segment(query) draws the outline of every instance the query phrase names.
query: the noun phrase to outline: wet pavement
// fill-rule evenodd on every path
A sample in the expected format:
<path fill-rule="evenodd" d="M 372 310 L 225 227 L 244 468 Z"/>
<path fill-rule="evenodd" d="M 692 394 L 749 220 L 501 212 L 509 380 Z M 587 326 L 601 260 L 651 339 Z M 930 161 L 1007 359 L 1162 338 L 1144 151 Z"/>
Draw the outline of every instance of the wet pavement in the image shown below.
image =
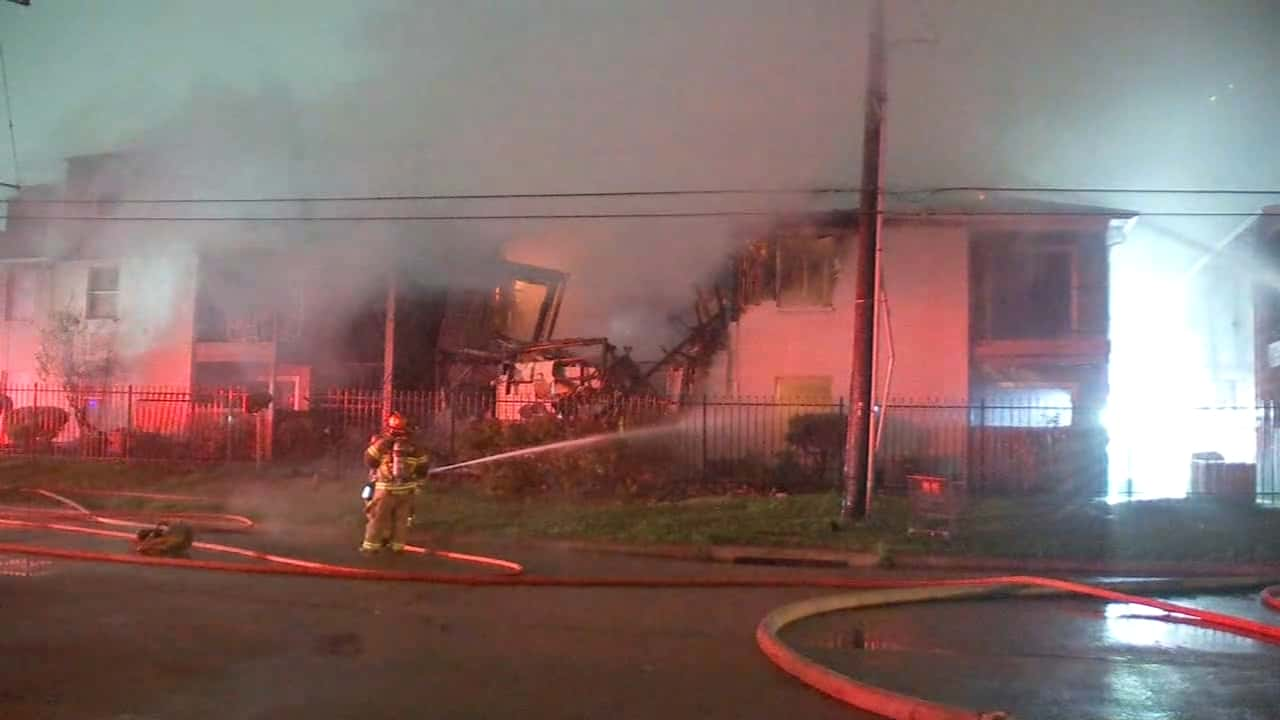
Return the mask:
<path fill-rule="evenodd" d="M 1280 717 L 1280 647 L 1211 629 L 1142 606 L 1077 599 L 1055 598 L 933 603 L 836 613 L 807 619 L 784 630 L 783 638 L 799 651 L 849 675 L 889 689 L 971 709 L 1011 711 L 1017 719 L 1190 720 L 1202 719 L 1274 720 Z M 1226 596 L 1168 597 L 1174 602 L 1278 625 L 1280 616 L 1261 606 L 1256 594 Z"/>
<path fill-rule="evenodd" d="M 609 718 L 777 718 L 794 714 L 813 720 L 856 720 L 868 718 L 807 688 L 774 668 L 754 647 L 754 626 L 771 608 L 816 594 L 805 590 L 633 590 L 533 588 L 473 588 L 276 577 L 54 561 L 41 576 L 0 576 L 0 720 L 304 720 L 359 718 Z M 495 551 L 521 561 L 538 574 L 643 576 L 776 575 L 786 571 L 586 555 L 527 548 L 462 546 L 463 551 Z M 363 563 L 350 543 L 303 551 L 296 535 L 291 548 L 273 544 L 270 549 L 354 564 Z M 93 541 L 5 532 L 0 538 L 89 548 Z M 392 562 L 407 569 L 441 571 L 453 566 L 435 559 L 401 558 Z"/>
<path fill-rule="evenodd" d="M 766 612 L 786 603 L 827 593 L 800 589 L 667 589 L 471 588 L 271 577 L 56 561 L 39 563 L 39 573 L 10 556 L 0 583 L 0 718 L 117 720 L 393 717 L 519 718 L 868 718 L 802 685 L 773 667 L 754 646 L 753 629 Z M 817 617 L 783 633 L 804 652 L 871 682 L 957 704 L 1017 710 L 1021 718 L 1237 718 L 1273 720 L 1280 716 L 1280 652 L 1271 646 L 1197 627 L 1141 617 L 1146 610 L 1084 601 L 1042 599 L 919 605 Z M 454 549 L 498 555 L 526 563 L 531 574 L 636 577 L 858 577 L 863 571 L 718 565 L 577 553 L 534 546 L 450 544 Z M 205 538 L 342 564 L 365 565 L 346 533 L 266 527 L 258 534 Z M 26 531 L 3 531 L 2 540 L 119 551 L 121 542 Z M 1280 623 L 1251 596 L 1181 599 L 1211 609 Z M 401 558 L 389 562 L 408 570 L 471 572 L 436 559 Z"/>

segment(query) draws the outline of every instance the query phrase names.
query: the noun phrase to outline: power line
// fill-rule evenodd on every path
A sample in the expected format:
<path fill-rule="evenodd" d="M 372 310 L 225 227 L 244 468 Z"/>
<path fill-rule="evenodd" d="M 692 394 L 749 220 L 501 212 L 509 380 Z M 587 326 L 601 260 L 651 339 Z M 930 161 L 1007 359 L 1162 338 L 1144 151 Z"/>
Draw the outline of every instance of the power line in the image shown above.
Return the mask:
<path fill-rule="evenodd" d="M 487 221 L 592 220 L 597 219 L 664 219 L 738 217 L 785 217 L 789 212 L 778 210 L 730 210 L 722 211 L 586 213 L 502 214 L 394 215 L 288 216 L 238 216 L 222 215 L 200 216 L 136 216 L 0 215 L 0 219 L 39 221 L 135 222 L 234 222 L 257 223 L 304 222 Z M 926 211 L 911 212 L 887 211 L 879 214 L 887 219 L 967 218 L 978 217 L 1099 217 L 1110 218 L 1127 217 L 1127 214 L 1092 211 L 1079 212 L 1061 211 Z M 1219 218 L 1264 216 L 1262 212 L 1205 211 L 1160 211 L 1134 214 L 1143 217 L 1208 217 Z M 848 216 L 862 215 L 861 211 L 850 209 L 827 210 Z"/>
<path fill-rule="evenodd" d="M 1083 194 L 1215 195 L 1236 196 L 1280 196 L 1280 189 L 1234 188 L 1222 189 L 1200 188 L 1123 188 L 1044 186 L 963 186 L 944 186 L 918 191 L 901 190 L 893 193 L 902 195 L 915 194 L 939 194 L 953 192 L 1031 193 Z"/>
<path fill-rule="evenodd" d="M 115 198 L 107 200 L 77 199 L 22 199 L 25 205 L 86 205 L 109 204 L 124 205 L 245 204 L 388 202 L 407 202 L 499 200 L 603 199 L 637 197 L 719 196 L 766 196 L 845 195 L 861 193 L 863 188 L 848 186 L 817 186 L 788 188 L 708 188 L 608 191 L 501 193 L 410 194 L 196 198 Z M 1025 194 L 1029 193 L 1084 194 L 1208 195 L 1221 196 L 1280 196 L 1280 189 L 1231 188 L 1227 189 L 1192 188 L 1118 188 L 1050 186 L 997 186 L 961 185 L 924 188 L 889 189 L 884 191 L 885 196 L 898 197 L 965 192 Z"/>
<path fill-rule="evenodd" d="M 22 202 L 34 205 L 135 204 L 149 205 L 208 204 L 330 203 L 367 202 L 496 200 L 539 199 L 595 199 L 639 197 L 690 196 L 757 196 L 850 194 L 860 192 L 859 188 L 839 187 L 811 187 L 804 188 L 750 189 L 740 188 L 569 192 L 509 193 L 415 194 L 310 196 L 288 196 L 209 198 L 129 199 L 96 200 L 74 199 L 58 200 L 36 199 Z"/>

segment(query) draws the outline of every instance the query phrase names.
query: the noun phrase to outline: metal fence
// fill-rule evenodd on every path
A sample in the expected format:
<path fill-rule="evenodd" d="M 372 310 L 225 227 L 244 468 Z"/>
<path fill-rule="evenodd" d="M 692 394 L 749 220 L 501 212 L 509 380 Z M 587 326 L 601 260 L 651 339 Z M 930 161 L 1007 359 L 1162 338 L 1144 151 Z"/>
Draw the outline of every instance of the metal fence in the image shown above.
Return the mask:
<path fill-rule="evenodd" d="M 396 391 L 388 399 L 377 389 L 334 390 L 306 398 L 306 410 L 251 411 L 252 394 L 241 388 L 180 389 L 136 386 L 69 388 L 38 386 L 0 387 L 0 454 L 87 458 L 213 462 L 275 458 L 291 460 L 346 453 L 359 448 L 376 432 L 387 405 L 412 419 L 436 450 L 448 458 L 465 459 L 473 436 L 492 426 L 547 424 L 564 428 L 556 434 L 565 436 L 662 426 L 660 432 L 646 433 L 648 441 L 663 445 L 675 460 L 702 468 L 748 461 L 771 463 L 790 450 L 831 458 L 826 446 L 837 445 L 843 434 L 844 404 L 825 402 L 779 402 L 760 397 L 697 398 L 674 401 L 655 397 L 602 395 L 565 398 L 504 397 L 493 391 Z M 799 416 L 824 418 L 827 427 L 803 433 L 798 446 L 787 438 Z"/>
<path fill-rule="evenodd" d="M 438 451 L 455 460 L 474 455 L 469 440 L 492 425 L 507 426 L 540 422 L 565 426 L 565 436 L 654 428 L 654 432 L 630 435 L 665 448 L 672 459 L 686 465 L 725 472 L 744 463 L 773 464 L 788 453 L 798 453 L 811 462 L 836 467 L 834 454 L 842 444 L 846 409 L 843 402 L 785 402 L 755 397 L 701 397 L 678 400 L 641 396 L 606 396 L 548 399 L 504 397 L 494 392 L 411 391 L 394 393 L 389 405 L 412 419 Z M 377 429 L 387 401 L 377 390 L 342 390 L 311 398 L 311 410 L 293 416 L 277 414 L 275 446 L 281 456 L 291 455 L 292 423 L 319 423 L 330 429 L 329 434 L 347 444 L 366 442 Z"/>
<path fill-rule="evenodd" d="M 203 461 L 232 461 L 252 458 L 259 451 L 263 418 L 245 411 L 246 391 L 234 387 L 198 391 L 151 386 L 65 387 L 34 385 L 0 387 L 0 453 L 88 458 L 159 459 L 181 458 Z"/>
<path fill-rule="evenodd" d="M 886 490 L 905 492 L 910 474 L 936 475 L 965 481 L 972 492 L 980 494 L 1024 493 L 1067 488 L 1076 493 L 1097 496 L 1107 493 L 1107 435 L 1097 423 L 1088 424 L 1082 420 L 1094 415 L 1077 408 L 1036 405 L 955 405 L 907 402 L 885 406 L 877 423 L 882 427 L 876 456 L 879 482 Z M 1072 411 L 1081 422 L 1072 422 Z"/>
<path fill-rule="evenodd" d="M 378 427 L 388 401 L 378 389 L 337 390 L 307 397 L 304 410 L 251 411 L 251 395 L 241 388 L 180 389 L 139 386 L 76 388 L 28 386 L 0 388 L 0 454 L 131 460 L 178 460 L 195 462 L 290 461 L 332 457 L 337 464 L 354 458 Z M 443 459 L 458 460 L 476 456 L 479 441 L 502 429 L 531 443 L 541 437 L 516 428 L 551 427 L 556 438 L 619 430 L 662 446 L 668 461 L 705 474 L 803 473 L 823 484 L 839 482 L 848 410 L 843 402 L 785 402 L 759 397 L 701 397 L 676 400 L 605 395 L 559 399 L 501 395 L 492 391 L 397 391 L 390 398 L 390 405 L 413 419 Z M 948 403 L 896 402 L 876 410 L 876 484 L 885 492 L 905 492 L 911 475 L 934 475 L 963 482 L 972 494 L 998 494 L 1061 490 L 1091 498 L 1108 494 L 1108 441 L 1113 463 L 1118 463 L 1116 448 L 1092 409 Z M 1218 440 L 1244 439 L 1257 451 L 1252 466 L 1258 500 L 1280 502 L 1280 407 L 1270 404 L 1255 408 L 1193 410 L 1177 418 L 1151 416 L 1142 430 L 1166 457 L 1168 473 L 1190 473 L 1192 454 L 1216 450 L 1211 441 L 1174 432 L 1183 424 L 1229 428 Z M 651 426 L 654 432 L 631 432 Z"/>

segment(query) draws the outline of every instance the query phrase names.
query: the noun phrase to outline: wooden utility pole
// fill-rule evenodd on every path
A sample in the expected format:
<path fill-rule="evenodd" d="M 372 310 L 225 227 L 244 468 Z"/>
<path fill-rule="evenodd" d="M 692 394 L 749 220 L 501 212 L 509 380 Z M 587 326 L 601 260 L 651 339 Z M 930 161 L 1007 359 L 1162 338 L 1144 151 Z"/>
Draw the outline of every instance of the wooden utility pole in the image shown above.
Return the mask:
<path fill-rule="evenodd" d="M 395 349 L 398 281 L 396 270 L 391 270 L 388 277 L 387 294 L 385 304 L 384 354 L 382 385 L 382 400 L 381 404 L 382 418 L 386 418 L 393 411 L 394 391 Z"/>
<path fill-rule="evenodd" d="M 881 171 L 884 149 L 883 129 L 887 91 L 883 0 L 873 0 L 870 24 L 860 203 L 860 231 L 857 236 L 854 255 L 855 314 L 850 391 L 850 414 L 846 436 L 843 473 L 844 491 L 841 513 L 843 519 L 862 519 L 867 513 L 871 485 L 869 456 L 874 407 L 872 376 L 875 366 L 876 285 L 881 215 Z"/>

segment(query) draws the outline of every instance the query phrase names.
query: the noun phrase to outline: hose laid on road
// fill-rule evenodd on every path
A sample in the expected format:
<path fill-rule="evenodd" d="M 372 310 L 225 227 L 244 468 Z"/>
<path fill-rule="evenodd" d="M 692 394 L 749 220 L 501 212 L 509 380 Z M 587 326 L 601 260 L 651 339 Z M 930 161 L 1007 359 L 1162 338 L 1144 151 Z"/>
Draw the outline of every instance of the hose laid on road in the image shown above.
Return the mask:
<path fill-rule="evenodd" d="M 6 512 L 43 517 L 44 521 L 0 518 L 0 526 L 58 531 L 134 540 L 135 534 L 57 523 L 47 521 L 55 519 L 85 521 L 112 526 L 136 529 L 152 527 L 157 514 L 168 520 L 180 520 L 198 530 L 218 532 L 247 532 L 256 526 L 250 518 L 239 515 L 220 513 L 167 512 L 158 513 L 97 513 L 63 495 L 44 489 L 24 489 L 59 502 L 68 509 L 34 508 L 14 506 L 0 506 L 0 516 Z M 197 541 L 192 544 L 192 548 L 234 555 L 324 574 L 342 573 L 361 569 L 316 562 L 256 551 L 229 545 Z M 411 546 L 405 546 L 407 552 L 493 568 L 508 574 L 521 574 L 524 568 L 517 563 L 498 558 Z M 210 501 L 203 497 L 153 493 L 98 490 L 91 494 L 174 501 Z M 95 557 L 114 555 L 109 553 L 88 553 L 82 558 L 66 555 L 45 555 L 51 557 L 119 562 L 120 558 Z M 228 562 L 231 567 L 243 570 L 246 566 Z M 185 564 L 201 562 L 169 558 Z M 123 555 L 126 559 L 144 559 L 139 556 Z M 151 518 L 151 522 L 144 522 L 142 518 Z M 12 547 L 1 543 L 0 547 Z"/>
<path fill-rule="evenodd" d="M 899 595 L 864 597 L 861 605 L 985 596 L 1020 588 L 1082 595 L 1115 602 L 1132 603 L 1195 619 L 1205 626 L 1280 645 L 1280 627 L 1090 585 L 1051 578 L 1021 575 L 944 579 L 860 579 L 808 577 L 748 578 L 669 578 L 559 577 L 525 575 L 520 564 L 502 559 L 410 546 L 412 552 L 495 568 L 503 574 L 465 575 L 351 567 L 305 560 L 216 543 L 195 542 L 196 549 L 267 561 L 261 564 L 88 551 L 13 543 L 0 543 L 0 552 L 62 559 L 256 574 L 475 586 L 584 587 L 607 588 L 810 588 L 893 591 Z M 803 657 L 780 641 L 776 635 L 783 626 L 808 615 L 850 607 L 847 596 L 809 601 L 810 605 L 788 606 L 769 614 L 757 629 L 757 643 L 769 659 L 787 672 L 828 695 L 886 717 L 907 720 L 952 720 L 1001 717 L 997 714 L 978 714 L 900 695 L 860 683 Z M 34 491 L 69 508 L 56 517 L 36 520 L 0 516 L 0 527 L 54 531 L 133 540 L 131 533 L 49 521 L 66 517 L 77 521 L 129 527 L 150 526 L 135 519 L 92 511 L 68 498 L 44 489 Z M 207 530 L 246 530 L 254 526 L 250 518 L 212 513 L 165 514 L 169 518 L 185 517 L 193 526 Z M 1263 591 L 1262 602 L 1273 609 L 1280 609 L 1280 585 Z M 30 514 L 48 513 L 40 509 L 20 508 Z M 0 515 L 15 509 L 6 506 Z M 171 501 L 183 496 L 164 496 Z"/>
<path fill-rule="evenodd" d="M 1260 599 L 1263 605 L 1274 611 L 1280 612 L 1280 585 L 1275 585 L 1265 588 L 1260 594 Z"/>

